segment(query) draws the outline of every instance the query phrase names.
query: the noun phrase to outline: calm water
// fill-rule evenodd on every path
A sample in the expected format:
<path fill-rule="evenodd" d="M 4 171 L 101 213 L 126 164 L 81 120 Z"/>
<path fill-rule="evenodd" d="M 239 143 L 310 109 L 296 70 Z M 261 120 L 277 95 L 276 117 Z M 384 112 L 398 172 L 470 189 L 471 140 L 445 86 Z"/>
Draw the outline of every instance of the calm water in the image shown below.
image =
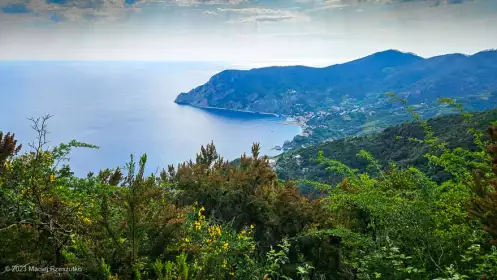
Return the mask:
<path fill-rule="evenodd" d="M 178 93 L 189 90 L 205 82 L 214 74 L 225 68 L 221 65 L 193 63 L 113 62 L 0 62 L 0 95 L 1 99 L 0 122 L 0 131 L 11 131 L 16 133 L 18 139 L 24 143 L 34 140 L 35 135 L 30 128 L 30 123 L 27 118 L 50 114 L 54 116 L 49 122 L 49 133 L 50 146 L 73 139 L 97 145 L 101 150 L 80 149 L 71 154 L 71 165 L 76 174 L 83 175 L 90 171 L 97 171 L 101 168 L 123 166 L 131 154 L 138 156 L 147 152 L 149 162 L 148 172 L 195 157 L 201 145 L 214 141 L 219 153 L 228 159 L 234 159 L 244 152 L 249 152 L 252 142 L 261 142 L 263 153 L 275 154 L 268 149 L 290 139 L 300 131 L 299 127 L 282 125 L 279 119 L 268 116 L 218 110 L 205 110 L 176 105 L 173 101 Z"/>

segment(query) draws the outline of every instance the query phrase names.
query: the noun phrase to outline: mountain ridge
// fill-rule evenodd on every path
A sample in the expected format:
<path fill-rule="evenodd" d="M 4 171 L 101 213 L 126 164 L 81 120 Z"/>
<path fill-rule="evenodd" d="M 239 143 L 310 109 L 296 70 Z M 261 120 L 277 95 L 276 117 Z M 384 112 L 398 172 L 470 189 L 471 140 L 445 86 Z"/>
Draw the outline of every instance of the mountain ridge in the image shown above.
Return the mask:
<path fill-rule="evenodd" d="M 488 50 L 469 55 L 458 53 L 448 54 L 426 58 L 421 57 L 414 54 L 395 50 L 387 50 L 348 62 L 319 68 L 300 65 L 290 66 L 275 66 L 259 68 L 255 68 L 248 70 L 237 70 L 231 69 L 225 70 L 211 77 L 208 82 L 187 92 L 180 93 L 174 102 L 179 104 L 192 105 L 200 107 L 210 107 L 279 114 L 292 115 L 287 109 L 278 110 L 268 107 L 254 106 L 254 101 L 260 101 L 254 94 L 261 95 L 257 90 L 271 90 L 271 86 L 266 86 L 267 83 L 274 82 L 272 88 L 284 84 L 287 75 L 294 76 L 297 82 L 297 86 L 304 90 L 309 87 L 309 83 L 314 82 L 317 77 L 312 78 L 307 82 L 308 77 L 296 76 L 302 71 L 307 71 L 306 76 L 315 75 L 324 80 L 325 85 L 331 85 L 343 82 L 326 79 L 326 76 L 336 75 L 348 78 L 351 74 L 344 71 L 353 71 L 357 78 L 368 79 L 364 75 L 369 72 L 382 70 L 388 72 L 388 67 L 395 67 L 402 71 L 403 66 L 410 65 L 415 67 L 417 62 L 422 62 L 430 61 L 434 64 L 445 63 L 449 60 L 453 63 L 458 59 L 466 59 L 484 55 L 497 53 L 495 50 Z M 254 75 L 263 75 L 259 79 L 271 78 L 261 85 L 255 81 L 255 85 L 242 93 L 243 89 L 225 87 L 242 79 L 252 80 Z M 233 100 L 223 100 L 227 96 L 232 96 L 234 92 Z M 279 80 L 267 75 L 276 76 L 284 76 Z M 220 99 L 227 102 L 212 102 Z M 247 102 L 240 102 L 244 96 Z M 491 59 L 497 59 L 496 55 Z M 368 64 L 366 69 L 364 64 Z M 342 73 L 332 73 L 338 71 Z M 240 77 L 245 75 L 249 77 Z M 323 72 L 322 74 L 316 72 Z"/>
<path fill-rule="evenodd" d="M 497 104 L 497 50 L 485 50 L 472 55 L 458 54 L 449 54 L 426 58 L 409 53 L 392 50 L 387 50 L 348 62 L 320 68 L 301 66 L 290 66 L 255 68 L 250 70 L 225 70 L 215 75 L 206 83 L 188 92 L 179 94 L 174 102 L 199 107 L 211 107 L 223 109 L 275 114 L 295 118 L 305 131 L 285 146 L 288 148 L 351 136 L 379 130 L 403 122 L 407 117 L 405 111 L 390 102 L 385 92 L 393 92 L 409 101 L 410 105 L 418 106 L 425 119 L 448 113 L 437 101 L 440 97 L 454 98 L 474 111 L 489 109 Z"/>

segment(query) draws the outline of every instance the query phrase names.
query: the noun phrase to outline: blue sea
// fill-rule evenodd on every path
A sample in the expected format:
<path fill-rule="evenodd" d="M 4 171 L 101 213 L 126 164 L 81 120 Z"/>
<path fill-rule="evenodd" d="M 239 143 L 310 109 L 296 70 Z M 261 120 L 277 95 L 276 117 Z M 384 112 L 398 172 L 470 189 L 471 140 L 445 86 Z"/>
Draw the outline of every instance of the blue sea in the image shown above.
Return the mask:
<path fill-rule="evenodd" d="M 17 139 L 24 144 L 24 151 L 29 150 L 28 143 L 36 138 L 28 118 L 49 114 L 54 116 L 48 122 L 48 138 L 50 147 L 74 139 L 99 146 L 100 150 L 80 149 L 72 151 L 70 165 L 76 174 L 82 176 L 91 171 L 96 172 L 103 168 L 114 168 L 128 163 L 131 153 L 138 157 L 146 152 L 148 158 L 148 172 L 155 172 L 170 164 L 175 164 L 194 158 L 201 146 L 214 141 L 219 153 L 227 159 L 235 159 L 245 152 L 249 153 L 252 143 L 260 141 L 263 154 L 276 155 L 270 148 L 292 138 L 301 131 L 299 127 L 281 124 L 282 119 L 273 116 L 220 110 L 201 109 L 178 105 L 173 102 L 176 96 L 206 82 L 214 74 L 230 67 L 226 65 L 206 63 L 156 62 L 16 62 L 2 61 L 0 65 L 0 95 L 1 99 L 0 122 L 0 131 L 16 133 Z"/>

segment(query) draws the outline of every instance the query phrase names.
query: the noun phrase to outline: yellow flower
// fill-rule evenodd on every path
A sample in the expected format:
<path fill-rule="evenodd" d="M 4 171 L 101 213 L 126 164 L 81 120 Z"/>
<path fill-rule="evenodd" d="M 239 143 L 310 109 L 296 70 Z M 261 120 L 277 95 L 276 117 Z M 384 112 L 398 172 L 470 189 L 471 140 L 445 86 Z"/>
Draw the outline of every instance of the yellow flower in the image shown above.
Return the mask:
<path fill-rule="evenodd" d="M 208 229 L 209 233 L 213 239 L 214 239 L 220 236 L 221 234 L 221 227 L 219 226 L 213 226 Z"/>
<path fill-rule="evenodd" d="M 52 183 L 55 181 L 55 175 L 51 174 L 53 175 L 50 175 L 49 179 L 51 184 Z"/>
<path fill-rule="evenodd" d="M 10 161 L 8 159 L 5 163 L 6 169 L 9 170 L 12 168 L 12 165 Z"/>
<path fill-rule="evenodd" d="M 85 224 L 91 224 L 92 222 L 89 218 L 85 217 L 83 217 L 82 220 Z"/>
<path fill-rule="evenodd" d="M 229 243 L 225 242 L 224 244 L 223 242 L 223 249 L 226 250 L 229 248 Z"/>
<path fill-rule="evenodd" d="M 201 213 L 206 210 L 205 209 L 204 207 L 201 207 L 198 212 L 199 220 L 202 220 L 205 216 Z"/>
<path fill-rule="evenodd" d="M 195 224 L 195 229 L 198 230 L 200 230 L 202 226 L 201 227 L 201 222 L 199 221 L 195 221 L 194 226 Z"/>
<path fill-rule="evenodd" d="M 254 225 L 252 225 L 254 224 L 250 225 L 250 229 L 254 229 Z"/>

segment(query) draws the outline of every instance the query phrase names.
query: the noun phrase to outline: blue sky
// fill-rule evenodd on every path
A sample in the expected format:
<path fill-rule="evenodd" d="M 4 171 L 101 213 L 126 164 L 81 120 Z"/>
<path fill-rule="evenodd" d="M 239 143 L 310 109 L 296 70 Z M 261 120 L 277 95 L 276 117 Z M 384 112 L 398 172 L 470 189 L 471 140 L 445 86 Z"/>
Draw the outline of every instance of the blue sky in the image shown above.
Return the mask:
<path fill-rule="evenodd" d="M 325 65 L 342 62 L 387 49 L 397 49 L 416 53 L 423 56 L 433 56 L 452 52 L 473 53 L 484 49 L 497 48 L 497 0 L 268 0 L 0 0 L 0 60 L 163 60 L 186 61 L 219 61 L 249 65 L 285 65 L 292 64 Z"/>

